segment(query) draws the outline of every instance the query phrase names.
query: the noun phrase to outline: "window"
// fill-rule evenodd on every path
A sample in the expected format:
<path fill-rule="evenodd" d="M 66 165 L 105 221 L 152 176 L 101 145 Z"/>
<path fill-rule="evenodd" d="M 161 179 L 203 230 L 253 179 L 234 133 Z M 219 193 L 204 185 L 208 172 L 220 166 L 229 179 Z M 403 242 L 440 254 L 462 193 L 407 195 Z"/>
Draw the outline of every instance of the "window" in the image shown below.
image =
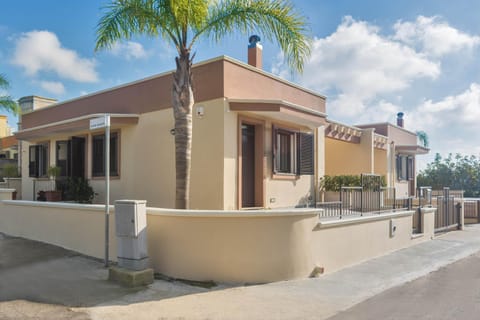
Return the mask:
<path fill-rule="evenodd" d="M 396 160 L 396 164 L 397 180 L 413 180 L 414 178 L 414 171 L 413 158 L 412 156 L 402 155 L 397 155 Z"/>
<path fill-rule="evenodd" d="M 274 129 L 274 173 L 285 174 L 314 175 L 314 139 L 312 134 L 302 133 L 281 129 Z"/>
<path fill-rule="evenodd" d="M 69 151 L 69 141 L 57 141 L 56 144 L 56 166 L 61 168 L 60 175 L 58 175 L 64 177 L 69 175 L 68 169 Z"/>
<path fill-rule="evenodd" d="M 48 159 L 49 148 L 48 147 L 48 143 L 41 143 L 43 144 L 34 145 L 29 147 L 29 177 L 47 177 Z"/>
<path fill-rule="evenodd" d="M 96 135 L 92 137 L 92 177 L 100 177 L 105 176 L 104 143 L 105 137 L 102 133 L 102 135 Z M 118 165 L 119 161 L 118 144 L 118 133 L 113 132 L 110 136 L 110 176 L 118 176 Z"/>

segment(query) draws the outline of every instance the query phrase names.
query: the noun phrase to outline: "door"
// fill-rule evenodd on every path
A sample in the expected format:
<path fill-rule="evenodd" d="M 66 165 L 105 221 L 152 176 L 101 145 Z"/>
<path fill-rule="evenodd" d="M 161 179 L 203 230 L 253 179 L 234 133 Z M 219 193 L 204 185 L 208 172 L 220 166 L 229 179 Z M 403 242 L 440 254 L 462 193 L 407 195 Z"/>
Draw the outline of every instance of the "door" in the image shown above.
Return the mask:
<path fill-rule="evenodd" d="M 248 124 L 242 124 L 242 192 L 242 207 L 255 207 L 255 126 Z"/>
<path fill-rule="evenodd" d="M 70 177 L 85 177 L 85 138 L 81 137 L 72 137 L 70 143 Z"/>

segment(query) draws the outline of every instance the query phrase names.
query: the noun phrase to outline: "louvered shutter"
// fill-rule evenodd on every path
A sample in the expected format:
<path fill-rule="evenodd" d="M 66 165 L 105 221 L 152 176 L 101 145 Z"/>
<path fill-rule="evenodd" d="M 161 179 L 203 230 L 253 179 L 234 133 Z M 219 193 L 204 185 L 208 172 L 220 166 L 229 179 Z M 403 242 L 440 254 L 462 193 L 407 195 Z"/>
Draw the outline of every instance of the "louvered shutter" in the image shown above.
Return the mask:
<path fill-rule="evenodd" d="M 314 138 L 313 134 L 303 133 L 298 133 L 298 148 L 299 146 L 298 155 L 298 173 L 301 175 L 314 175 Z"/>

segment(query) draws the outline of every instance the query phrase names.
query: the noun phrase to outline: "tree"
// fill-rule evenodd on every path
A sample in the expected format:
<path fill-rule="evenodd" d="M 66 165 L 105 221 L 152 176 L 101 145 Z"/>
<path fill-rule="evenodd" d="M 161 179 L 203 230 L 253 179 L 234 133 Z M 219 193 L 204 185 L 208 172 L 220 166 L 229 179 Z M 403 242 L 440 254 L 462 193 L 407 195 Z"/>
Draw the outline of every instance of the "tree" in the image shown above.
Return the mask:
<path fill-rule="evenodd" d="M 416 132 L 418 139 L 422 145 L 424 147 L 428 148 L 429 144 L 429 138 L 426 132 L 424 131 L 418 131 Z"/>
<path fill-rule="evenodd" d="M 449 187 L 454 190 L 464 190 L 464 197 L 480 197 L 480 159 L 472 155 L 470 156 L 457 154 L 453 157 L 451 153 L 445 158 L 443 158 L 437 153 L 434 161 L 428 164 L 425 170 L 422 170 L 417 177 L 417 184 L 420 186 L 430 186 L 434 189 L 440 190 L 444 187 Z"/>
<path fill-rule="evenodd" d="M 123 0 L 116 0 L 104 8 L 106 12 L 99 21 L 97 28 L 96 50 L 108 48 L 121 39 L 128 39 L 135 35 L 141 34 L 169 41 L 175 46 L 178 55 L 175 59 L 176 67 L 172 92 L 172 102 L 175 124 L 176 192 L 176 207 L 180 209 L 189 207 L 189 194 L 192 134 L 192 109 L 194 102 L 194 94 L 192 88 L 192 62 L 195 54 L 191 52 L 194 45 L 200 37 L 209 38 L 217 42 L 226 35 L 239 31 L 243 33 L 259 31 L 269 40 L 277 42 L 285 56 L 287 63 L 295 70 L 302 72 L 304 62 L 310 52 L 310 40 L 308 36 L 306 19 L 295 11 L 292 5 L 286 0 Z"/>
<path fill-rule="evenodd" d="M 14 114 L 18 114 L 19 112 L 19 108 L 17 104 L 12 98 L 12 97 L 7 94 L 3 94 L 2 91 L 7 91 L 9 88 L 9 83 L 5 76 L 1 74 L 0 75 L 0 108 L 13 113 Z"/>

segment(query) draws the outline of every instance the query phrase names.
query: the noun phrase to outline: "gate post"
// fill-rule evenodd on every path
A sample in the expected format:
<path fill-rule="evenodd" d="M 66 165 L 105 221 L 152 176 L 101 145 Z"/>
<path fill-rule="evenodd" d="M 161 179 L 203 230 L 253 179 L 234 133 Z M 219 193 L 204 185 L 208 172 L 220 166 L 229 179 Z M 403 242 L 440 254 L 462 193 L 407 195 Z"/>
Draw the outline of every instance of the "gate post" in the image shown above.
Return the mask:
<path fill-rule="evenodd" d="M 480 224 L 480 200 L 477 200 L 476 212 L 477 218 L 477 222 L 479 222 Z"/>
<path fill-rule="evenodd" d="M 455 207 L 457 212 L 456 212 L 458 219 L 458 228 L 459 230 L 463 230 L 464 223 L 463 218 L 464 218 L 462 212 L 462 208 L 463 206 L 461 202 L 458 202 Z"/>

